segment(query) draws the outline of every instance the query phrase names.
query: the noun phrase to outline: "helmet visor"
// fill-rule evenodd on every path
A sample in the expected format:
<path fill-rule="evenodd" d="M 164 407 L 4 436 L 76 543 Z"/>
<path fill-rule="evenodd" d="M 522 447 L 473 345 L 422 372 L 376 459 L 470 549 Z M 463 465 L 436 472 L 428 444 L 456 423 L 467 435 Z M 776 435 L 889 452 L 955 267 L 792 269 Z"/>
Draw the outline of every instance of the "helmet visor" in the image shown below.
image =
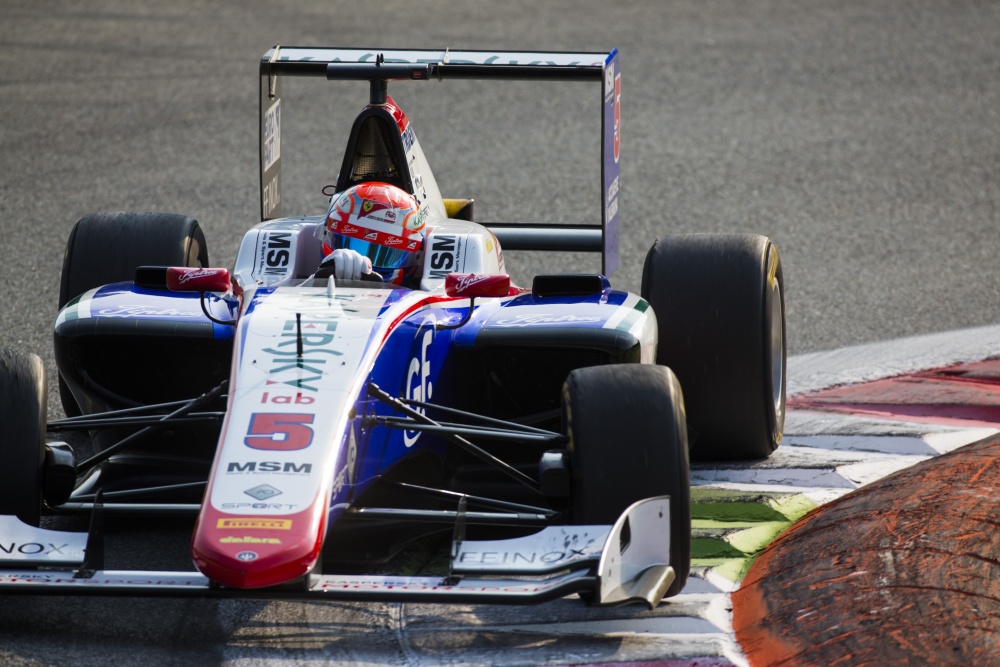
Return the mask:
<path fill-rule="evenodd" d="M 374 267 L 385 269 L 398 269 L 412 267 L 417 261 L 417 252 L 409 251 L 404 248 L 384 246 L 377 243 L 347 236 L 340 234 L 333 234 L 331 240 L 332 249 L 345 248 L 353 250 L 370 259 Z"/>

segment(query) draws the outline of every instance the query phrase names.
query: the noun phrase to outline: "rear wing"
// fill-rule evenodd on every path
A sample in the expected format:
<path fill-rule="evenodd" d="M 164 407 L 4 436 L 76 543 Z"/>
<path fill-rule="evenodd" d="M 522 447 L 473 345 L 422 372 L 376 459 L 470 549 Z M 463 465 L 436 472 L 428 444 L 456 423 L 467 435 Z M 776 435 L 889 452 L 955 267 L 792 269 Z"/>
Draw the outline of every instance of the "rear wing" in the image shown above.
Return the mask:
<path fill-rule="evenodd" d="M 285 76 L 310 76 L 335 80 L 370 80 L 372 103 L 383 103 L 387 80 L 440 81 L 447 79 L 482 79 L 601 83 L 602 155 L 602 208 L 600 225 L 544 225 L 517 223 L 486 223 L 507 250 L 557 250 L 601 252 L 603 274 L 610 277 L 617 267 L 619 255 L 620 147 L 620 70 L 618 49 L 608 52 L 526 52 L 518 51 L 362 49 L 275 46 L 262 56 L 260 64 L 260 163 L 261 220 L 281 217 L 281 79 Z"/>

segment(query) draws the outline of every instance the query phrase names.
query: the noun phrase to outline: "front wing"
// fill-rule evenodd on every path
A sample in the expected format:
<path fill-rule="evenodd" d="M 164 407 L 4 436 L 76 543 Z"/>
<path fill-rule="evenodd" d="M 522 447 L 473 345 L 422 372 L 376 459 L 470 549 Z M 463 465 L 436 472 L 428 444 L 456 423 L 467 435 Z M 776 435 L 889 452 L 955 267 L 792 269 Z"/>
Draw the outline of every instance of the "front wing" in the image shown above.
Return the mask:
<path fill-rule="evenodd" d="M 56 531 L 28 526 L 12 516 L 0 516 L 0 594 L 108 595 L 113 596 L 245 598 L 254 599 L 315 599 L 369 601 L 526 604 L 546 601 L 581 592 L 596 604 L 609 605 L 639 602 L 655 608 L 676 576 L 670 562 L 669 497 L 642 500 L 630 506 L 612 526 L 551 526 L 525 537 L 490 541 L 460 539 L 460 530 L 453 541 L 449 574 L 442 576 L 349 575 L 313 574 L 294 584 L 277 587 L 242 589 L 219 586 L 198 572 L 88 569 L 88 553 L 99 550 L 85 533 Z"/>

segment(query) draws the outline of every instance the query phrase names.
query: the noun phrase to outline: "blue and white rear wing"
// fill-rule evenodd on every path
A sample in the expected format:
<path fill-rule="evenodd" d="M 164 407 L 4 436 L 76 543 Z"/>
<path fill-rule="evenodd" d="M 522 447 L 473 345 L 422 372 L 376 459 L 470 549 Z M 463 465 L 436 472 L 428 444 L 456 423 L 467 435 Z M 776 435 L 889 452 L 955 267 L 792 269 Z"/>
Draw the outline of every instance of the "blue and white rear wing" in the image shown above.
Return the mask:
<path fill-rule="evenodd" d="M 507 250 L 556 250 L 601 252 L 604 275 L 611 276 L 618 265 L 620 178 L 620 69 L 618 52 L 540 52 L 518 51 L 361 49 L 276 46 L 263 55 L 260 65 L 260 135 L 261 219 L 281 217 L 281 78 L 285 76 L 311 76 L 337 80 L 368 80 L 372 82 L 372 101 L 377 104 L 388 80 L 441 81 L 448 79 L 483 79 L 569 82 L 601 82 L 602 138 L 602 208 L 600 225 L 541 225 L 526 223 L 486 223 Z"/>

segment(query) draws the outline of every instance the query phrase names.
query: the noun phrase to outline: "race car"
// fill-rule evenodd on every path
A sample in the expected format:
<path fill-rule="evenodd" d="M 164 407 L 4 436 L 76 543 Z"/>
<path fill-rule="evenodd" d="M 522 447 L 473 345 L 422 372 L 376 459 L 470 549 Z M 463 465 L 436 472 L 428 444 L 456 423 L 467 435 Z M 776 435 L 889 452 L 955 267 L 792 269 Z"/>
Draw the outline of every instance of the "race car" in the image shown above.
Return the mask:
<path fill-rule="evenodd" d="M 785 401 L 784 285 L 780 259 L 772 241 L 752 234 L 665 235 L 646 255 L 640 295 L 611 287 L 618 261 L 620 122 L 619 53 L 554 53 L 273 47 L 260 63 L 261 221 L 245 233 L 232 270 L 210 265 L 204 232 L 191 217 L 151 213 L 95 213 L 80 219 L 68 239 L 53 339 L 65 419 L 46 423 L 46 381 L 39 357 L 20 351 L 0 350 L 0 592 L 462 602 L 539 602 L 575 593 L 593 606 L 638 602 L 653 607 L 684 588 L 691 560 L 689 460 L 766 458 L 781 441 Z M 474 221 L 472 199 L 444 199 L 407 115 L 387 92 L 390 86 L 468 78 L 594 83 L 601 85 L 602 209 L 596 225 Z M 369 99 L 353 124 L 328 215 L 284 216 L 281 210 L 281 81 L 286 75 L 369 82 Z M 370 183 L 388 184 L 414 198 L 422 223 L 419 272 L 410 284 L 338 278 L 323 269 L 336 204 L 345 192 Z M 104 516 L 194 516 L 190 572 L 105 569 Z M 602 253 L 602 274 L 538 275 L 529 287 L 512 285 L 502 251 L 582 250 Z M 425 547 L 444 556 L 418 572 L 400 564 L 401 554 Z M 89 515 L 89 532 L 46 528 L 48 515 Z"/>

